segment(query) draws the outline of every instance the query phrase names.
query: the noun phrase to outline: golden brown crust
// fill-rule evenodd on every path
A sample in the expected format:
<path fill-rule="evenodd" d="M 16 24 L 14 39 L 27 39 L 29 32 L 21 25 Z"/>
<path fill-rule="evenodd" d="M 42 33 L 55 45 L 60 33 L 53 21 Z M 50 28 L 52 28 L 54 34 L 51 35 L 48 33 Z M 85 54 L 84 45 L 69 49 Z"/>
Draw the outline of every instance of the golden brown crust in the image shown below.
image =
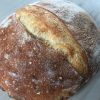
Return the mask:
<path fill-rule="evenodd" d="M 95 47 L 97 38 L 99 33 L 97 28 L 95 24 L 94 22 L 93 24 L 92 18 L 82 9 L 77 6 L 73 5 L 74 4 L 70 2 L 66 2 L 61 5 L 60 2 L 52 4 L 43 2 L 39 2 L 39 3 L 35 5 L 37 5 L 46 9 L 47 9 L 55 14 L 65 22 L 68 27 L 68 28 L 72 33 L 72 34 L 82 47 L 86 50 L 88 50 L 93 51 L 94 47 Z"/>
<path fill-rule="evenodd" d="M 11 22 L 9 26 L 5 28 L 0 28 L 0 76 L 0 86 L 11 96 L 18 100 L 60 100 L 63 98 L 70 97 L 68 96 L 72 95 L 81 84 L 83 79 L 76 71 L 72 66 L 66 59 L 66 56 L 60 52 L 59 52 L 48 46 L 47 45 L 44 41 L 44 40 L 39 39 L 36 37 L 34 37 L 28 32 L 26 30 L 16 18 L 14 14 L 11 18 Z"/>
<path fill-rule="evenodd" d="M 40 7 L 36 6 L 28 6 L 26 7 L 21 9 L 16 12 L 16 15 L 17 17 L 20 21 L 25 27 L 28 31 L 37 37 L 42 39 L 44 40 L 52 47 L 56 50 L 63 52 L 66 56 L 66 61 L 68 58 L 69 63 L 71 63 L 76 70 L 83 76 L 86 76 L 88 72 L 88 62 L 87 58 L 86 53 L 83 49 L 74 38 L 71 33 L 68 29 L 66 25 L 55 15 L 49 11 Z"/>
<path fill-rule="evenodd" d="M 93 51 L 93 48 L 95 44 L 95 36 L 97 35 L 90 35 L 91 30 L 88 32 L 84 31 L 85 35 L 89 34 L 88 35 L 87 39 L 90 36 L 92 40 L 94 40 L 92 44 L 91 42 L 91 47 L 89 47 L 91 41 L 87 42 L 88 44 L 85 45 L 85 39 L 81 37 L 81 33 L 85 28 L 79 32 L 73 29 L 69 28 L 69 24 L 72 26 L 76 25 L 76 28 L 81 28 L 76 24 L 80 23 L 74 19 L 73 18 L 73 23 L 67 23 L 67 21 L 66 17 L 64 17 L 66 11 L 62 10 L 67 10 L 66 6 L 65 8 L 58 6 L 57 7 L 50 4 L 49 5 L 44 3 L 40 3 L 28 6 L 27 6 L 18 10 L 17 11 L 17 12 L 8 18 L 0 27 L 0 82 L 0 87 L 2 87 L 9 95 L 18 100 L 64 100 L 76 92 L 76 90 L 90 77 L 87 75 L 91 75 L 92 72 L 89 67 L 92 65 L 88 64 L 88 63 L 91 58 L 89 58 L 89 53 L 85 52 L 86 49 Z M 92 33 L 96 32 L 96 28 L 94 28 Z M 60 11 L 61 13 L 62 16 L 60 16 Z M 70 17 L 70 13 L 68 17 Z M 78 23 L 74 23 L 74 22 L 74 21 Z M 91 28 L 90 26 L 87 27 Z M 79 39 L 81 39 L 81 42 L 80 41 Z M 51 8 L 54 7 L 54 9 Z M 83 23 L 82 24 L 84 27 Z M 82 35 L 83 37 L 83 32 Z"/>

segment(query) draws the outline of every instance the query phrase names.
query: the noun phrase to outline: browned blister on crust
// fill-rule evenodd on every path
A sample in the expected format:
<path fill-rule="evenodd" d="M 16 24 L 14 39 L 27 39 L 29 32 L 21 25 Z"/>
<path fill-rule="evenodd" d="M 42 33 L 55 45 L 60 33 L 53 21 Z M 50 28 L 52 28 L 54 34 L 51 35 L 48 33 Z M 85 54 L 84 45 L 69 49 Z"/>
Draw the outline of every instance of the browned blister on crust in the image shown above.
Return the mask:
<path fill-rule="evenodd" d="M 47 42 L 47 44 L 56 50 L 63 52 L 66 56 L 66 61 L 68 58 L 69 63 L 83 76 L 87 75 L 88 71 L 88 61 L 85 50 L 82 48 L 81 47 L 72 35 L 70 31 L 68 29 L 64 22 L 55 15 L 49 11 L 40 7 L 36 6 L 28 6 L 26 7 L 21 9 L 16 12 L 16 16 L 25 27 L 28 31 L 37 37 L 42 39 Z"/>

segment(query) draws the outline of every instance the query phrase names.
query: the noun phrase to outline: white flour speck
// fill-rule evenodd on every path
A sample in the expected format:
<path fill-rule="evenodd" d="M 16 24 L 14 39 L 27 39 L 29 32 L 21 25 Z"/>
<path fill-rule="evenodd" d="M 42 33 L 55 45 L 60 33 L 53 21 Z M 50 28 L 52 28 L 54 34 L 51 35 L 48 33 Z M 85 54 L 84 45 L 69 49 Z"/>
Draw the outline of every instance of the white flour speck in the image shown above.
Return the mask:
<path fill-rule="evenodd" d="M 37 92 L 38 95 L 40 95 L 40 92 Z"/>
<path fill-rule="evenodd" d="M 17 77 L 17 74 L 12 72 L 9 72 L 9 75 L 13 77 Z"/>
<path fill-rule="evenodd" d="M 12 35 L 15 35 L 15 33 L 12 33 Z"/>
<path fill-rule="evenodd" d="M 4 57 L 5 59 L 9 59 L 10 57 L 10 55 L 9 54 L 5 54 Z"/>
<path fill-rule="evenodd" d="M 32 63 L 33 62 L 29 62 L 30 66 Z"/>
<path fill-rule="evenodd" d="M 59 77 L 60 80 L 62 80 L 62 77 Z"/>
<path fill-rule="evenodd" d="M 9 81 L 7 80 L 4 81 L 4 82 L 7 86 L 11 85 Z"/>
<path fill-rule="evenodd" d="M 25 33 L 21 33 L 19 39 L 19 44 L 23 45 L 24 44 L 27 42 L 31 41 L 31 39 L 32 39 L 30 35 L 29 36 L 27 32 L 23 32 Z"/>

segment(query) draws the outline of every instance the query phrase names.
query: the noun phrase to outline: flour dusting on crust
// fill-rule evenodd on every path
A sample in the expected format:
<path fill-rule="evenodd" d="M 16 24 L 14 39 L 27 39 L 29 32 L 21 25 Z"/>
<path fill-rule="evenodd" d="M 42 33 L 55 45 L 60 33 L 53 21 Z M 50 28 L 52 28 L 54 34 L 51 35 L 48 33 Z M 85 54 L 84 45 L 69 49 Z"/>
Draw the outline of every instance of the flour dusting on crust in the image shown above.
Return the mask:
<path fill-rule="evenodd" d="M 73 3 L 72 2 L 63 0 L 63 2 L 60 1 L 62 0 L 59 0 L 59 2 L 56 0 L 53 1 L 53 0 L 50 1 L 48 0 L 47 1 L 43 0 L 43 2 L 38 3 L 35 5 L 40 6 L 46 9 L 47 9 L 55 14 L 61 19 L 65 22 L 64 23 L 68 26 L 68 28 L 72 33 L 76 39 L 80 43 L 83 48 L 85 47 L 85 49 L 90 49 L 90 50 L 94 48 L 95 46 L 95 45 L 97 38 L 98 30 L 93 20 L 86 11 L 81 8 Z M 86 45 L 87 44 L 89 45 Z"/>

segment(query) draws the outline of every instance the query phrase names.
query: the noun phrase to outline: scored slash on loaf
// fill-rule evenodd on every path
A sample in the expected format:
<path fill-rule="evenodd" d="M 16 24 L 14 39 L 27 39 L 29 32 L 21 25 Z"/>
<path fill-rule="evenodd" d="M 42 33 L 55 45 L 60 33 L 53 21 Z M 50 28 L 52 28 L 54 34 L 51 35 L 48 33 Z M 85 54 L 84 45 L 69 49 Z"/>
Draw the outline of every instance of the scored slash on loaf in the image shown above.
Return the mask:
<path fill-rule="evenodd" d="M 18 11 L 17 12 L 16 14 L 18 19 L 19 19 L 23 26 L 24 25 L 26 29 L 26 30 L 33 34 L 34 35 L 38 38 L 40 38 L 46 41 L 47 41 L 48 45 L 59 51 L 62 51 L 66 56 L 66 61 L 68 58 L 69 63 L 71 63 L 76 70 L 81 74 L 87 75 L 87 70 L 88 72 L 87 65 L 87 58 L 84 50 L 82 50 L 82 49 L 75 39 L 73 37 L 63 22 L 56 16 L 50 12 L 40 7 L 36 6 L 29 6 L 25 8 Z M 40 17 L 41 15 L 41 19 Z"/>

